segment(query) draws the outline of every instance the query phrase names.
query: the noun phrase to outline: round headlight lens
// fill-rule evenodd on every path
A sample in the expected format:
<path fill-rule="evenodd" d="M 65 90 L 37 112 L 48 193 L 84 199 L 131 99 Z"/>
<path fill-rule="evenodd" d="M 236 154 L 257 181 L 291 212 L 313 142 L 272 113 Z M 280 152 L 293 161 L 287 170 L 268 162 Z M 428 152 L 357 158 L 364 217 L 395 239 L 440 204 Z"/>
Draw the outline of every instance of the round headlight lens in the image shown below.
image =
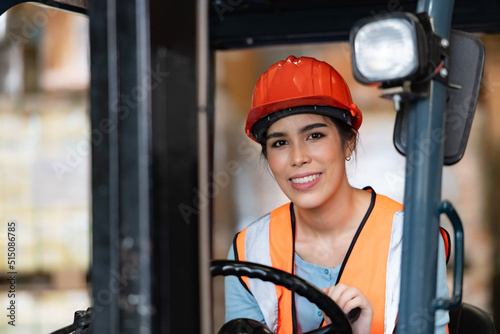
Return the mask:
<path fill-rule="evenodd" d="M 408 20 L 391 18 L 389 19 L 371 22 L 361 27 L 358 31 L 354 39 L 354 44 L 355 60 L 358 71 L 371 82 L 392 80 L 404 78 L 417 70 L 418 66 L 416 33 L 413 25 Z"/>

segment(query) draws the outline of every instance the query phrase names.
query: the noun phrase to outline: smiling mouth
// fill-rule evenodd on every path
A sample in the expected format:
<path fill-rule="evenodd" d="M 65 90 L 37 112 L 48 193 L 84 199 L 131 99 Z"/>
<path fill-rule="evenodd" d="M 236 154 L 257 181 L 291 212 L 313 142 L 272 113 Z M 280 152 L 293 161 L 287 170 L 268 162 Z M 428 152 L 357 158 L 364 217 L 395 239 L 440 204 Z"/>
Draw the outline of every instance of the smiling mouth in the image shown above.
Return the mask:
<path fill-rule="evenodd" d="M 290 179 L 293 184 L 302 184 L 307 183 L 313 181 L 319 177 L 321 175 L 319 174 L 313 174 L 315 175 L 310 175 L 305 177 L 297 178 L 292 178 Z"/>

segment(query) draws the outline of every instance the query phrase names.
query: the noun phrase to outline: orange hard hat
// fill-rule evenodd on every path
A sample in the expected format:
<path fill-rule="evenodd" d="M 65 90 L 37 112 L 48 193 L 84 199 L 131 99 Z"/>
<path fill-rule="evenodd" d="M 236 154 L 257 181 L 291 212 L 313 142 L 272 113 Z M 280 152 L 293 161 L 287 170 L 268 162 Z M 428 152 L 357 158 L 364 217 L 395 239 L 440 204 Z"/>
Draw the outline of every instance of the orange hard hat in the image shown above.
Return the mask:
<path fill-rule="evenodd" d="M 245 130 L 248 136 L 259 143 L 263 138 L 258 138 L 275 120 L 286 116 L 301 113 L 315 113 L 340 119 L 345 121 L 357 130 L 362 122 L 362 113 L 352 101 L 349 89 L 344 79 L 334 68 L 325 62 L 308 57 L 299 57 L 289 56 L 286 60 L 277 62 L 261 75 L 257 82 L 253 93 L 251 110 L 248 115 Z M 253 127 L 260 124 L 258 129 Z"/>

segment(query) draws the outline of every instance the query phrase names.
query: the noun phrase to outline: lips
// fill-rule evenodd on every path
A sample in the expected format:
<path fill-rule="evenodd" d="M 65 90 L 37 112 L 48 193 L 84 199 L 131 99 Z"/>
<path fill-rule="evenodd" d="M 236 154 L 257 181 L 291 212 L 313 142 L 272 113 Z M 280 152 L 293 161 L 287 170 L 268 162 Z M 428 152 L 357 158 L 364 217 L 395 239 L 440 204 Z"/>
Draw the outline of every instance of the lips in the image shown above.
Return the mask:
<path fill-rule="evenodd" d="M 312 187 L 318 182 L 320 177 L 321 177 L 321 173 L 316 173 L 318 174 L 300 175 L 290 178 L 290 181 L 293 188 L 297 190 L 306 190 Z"/>

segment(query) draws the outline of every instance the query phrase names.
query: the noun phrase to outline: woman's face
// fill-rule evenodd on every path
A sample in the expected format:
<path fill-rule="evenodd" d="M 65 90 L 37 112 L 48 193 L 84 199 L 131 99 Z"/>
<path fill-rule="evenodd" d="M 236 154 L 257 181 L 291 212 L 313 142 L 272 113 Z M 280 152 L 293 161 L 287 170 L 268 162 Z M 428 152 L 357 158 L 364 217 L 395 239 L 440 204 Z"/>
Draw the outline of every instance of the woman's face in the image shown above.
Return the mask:
<path fill-rule="evenodd" d="M 334 198 L 341 185 L 347 185 L 345 170 L 345 158 L 350 155 L 350 151 L 344 147 L 336 126 L 326 117 L 314 114 L 299 114 L 282 118 L 271 125 L 267 132 L 267 141 L 266 145 L 268 162 L 271 170 L 278 184 L 287 197 L 298 207 L 311 209 L 319 207 Z"/>

